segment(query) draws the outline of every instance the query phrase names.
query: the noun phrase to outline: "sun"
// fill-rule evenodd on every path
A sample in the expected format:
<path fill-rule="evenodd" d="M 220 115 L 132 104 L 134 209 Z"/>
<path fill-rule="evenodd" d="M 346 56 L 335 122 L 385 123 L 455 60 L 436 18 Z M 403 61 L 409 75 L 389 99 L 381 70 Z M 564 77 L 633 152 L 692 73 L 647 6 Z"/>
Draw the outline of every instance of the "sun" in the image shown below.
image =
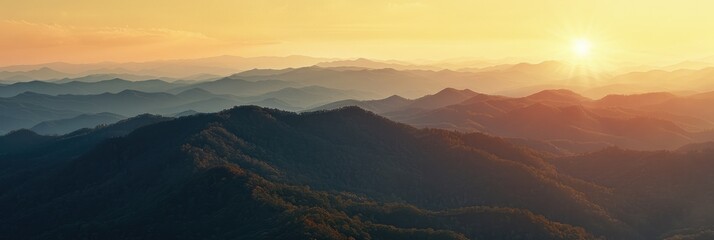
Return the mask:
<path fill-rule="evenodd" d="M 572 46 L 572 50 L 574 54 L 578 57 L 583 58 L 587 57 L 591 54 L 591 50 L 592 46 L 591 42 L 587 39 L 579 38 L 581 39 L 577 39 L 573 40 Z"/>

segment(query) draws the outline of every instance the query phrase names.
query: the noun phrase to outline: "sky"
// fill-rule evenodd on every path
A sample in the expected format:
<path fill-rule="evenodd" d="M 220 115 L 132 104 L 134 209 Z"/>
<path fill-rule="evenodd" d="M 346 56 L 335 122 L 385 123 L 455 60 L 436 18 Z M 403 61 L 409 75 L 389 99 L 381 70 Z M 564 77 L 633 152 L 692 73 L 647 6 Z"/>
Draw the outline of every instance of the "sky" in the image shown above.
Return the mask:
<path fill-rule="evenodd" d="M 0 65 L 32 64 L 59 61 L 79 63 L 106 61 L 145 61 L 167 59 L 204 57 L 222 55 L 263 56 L 307 55 L 320 57 L 394 59 L 401 60 L 466 58 L 481 59 L 519 58 L 533 61 L 573 58 L 573 43 L 585 39 L 591 46 L 589 60 L 645 64 L 656 62 L 700 59 L 714 56 L 714 1 L 675 0 L 581 1 L 576 0 L 556 1 L 400 0 L 202 0 L 102 0 L 0 0 Z"/>

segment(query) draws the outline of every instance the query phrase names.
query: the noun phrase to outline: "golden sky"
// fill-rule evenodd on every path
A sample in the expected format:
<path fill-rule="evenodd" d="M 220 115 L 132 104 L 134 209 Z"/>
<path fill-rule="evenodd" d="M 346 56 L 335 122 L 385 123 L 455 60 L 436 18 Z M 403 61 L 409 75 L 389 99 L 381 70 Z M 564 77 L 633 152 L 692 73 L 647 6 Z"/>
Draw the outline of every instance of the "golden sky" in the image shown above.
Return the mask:
<path fill-rule="evenodd" d="M 264 55 L 282 56 L 295 54 L 328 57 L 394 59 L 442 59 L 462 57 L 492 59 L 511 57 L 534 60 L 558 59 L 569 56 L 572 40 L 587 39 L 592 43 L 593 57 L 624 62 L 641 62 L 695 59 L 714 55 L 714 2 L 681 0 L 569 1 L 388 0 L 151 0 L 22 0 L 0 0 L 0 65 L 36 63 L 56 61 L 79 62 L 112 61 L 140 61 L 225 55 L 255 56 Z"/>

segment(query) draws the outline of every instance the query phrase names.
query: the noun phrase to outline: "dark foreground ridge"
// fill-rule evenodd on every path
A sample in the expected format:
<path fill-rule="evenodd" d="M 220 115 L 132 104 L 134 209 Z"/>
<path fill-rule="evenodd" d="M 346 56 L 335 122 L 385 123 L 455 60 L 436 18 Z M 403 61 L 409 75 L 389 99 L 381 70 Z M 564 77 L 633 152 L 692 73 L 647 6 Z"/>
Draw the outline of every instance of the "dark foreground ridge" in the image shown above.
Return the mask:
<path fill-rule="evenodd" d="M 158 119 L 128 126 L 127 120 L 98 129 L 91 129 L 49 139 L 26 132 L 6 135 L 0 141 L 16 136 L 39 143 L 23 149 L 3 149 L 0 156 L 0 238 L 5 239 L 323 239 L 593 239 L 600 237 L 611 239 L 649 239 L 663 236 L 677 227 L 670 222 L 656 222 L 619 207 L 629 198 L 617 196 L 612 189 L 558 172 L 557 168 L 533 150 L 514 145 L 505 140 L 480 134 L 464 134 L 440 130 L 421 130 L 397 123 L 355 107 L 299 114 L 247 105 L 213 114 L 202 114 L 170 120 Z M 638 227 L 644 223 L 658 223 L 661 228 Z M 101 134 L 122 125 L 121 131 Z"/>

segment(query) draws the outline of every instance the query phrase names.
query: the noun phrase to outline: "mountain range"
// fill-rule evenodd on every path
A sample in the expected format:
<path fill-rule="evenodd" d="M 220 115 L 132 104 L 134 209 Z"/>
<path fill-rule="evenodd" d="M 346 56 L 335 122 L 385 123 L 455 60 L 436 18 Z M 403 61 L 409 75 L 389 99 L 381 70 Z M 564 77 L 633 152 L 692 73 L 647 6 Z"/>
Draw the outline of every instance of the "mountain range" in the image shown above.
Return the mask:
<path fill-rule="evenodd" d="M 39 81 L 16 83 L 0 87 L 0 106 L 4 111 L 0 112 L 0 134 L 22 128 L 30 128 L 42 122 L 62 120 L 78 122 L 67 126 L 94 127 L 76 117 L 106 112 L 126 116 L 132 116 L 145 113 L 171 115 L 189 110 L 201 112 L 215 112 L 238 105 L 254 105 L 296 111 L 335 101 L 349 98 L 358 99 L 369 99 L 377 96 L 371 93 L 351 90 L 344 90 L 315 86 L 303 86 L 290 82 L 265 80 L 256 82 L 231 78 L 222 78 L 217 80 L 190 84 L 171 83 L 159 80 L 131 81 L 116 79 L 94 82 L 80 82 L 76 81 L 61 83 Z M 44 130 L 40 133 L 65 133 L 74 129 L 58 129 L 57 131 Z"/>
<path fill-rule="evenodd" d="M 714 73 L 704 61 L 683 63 L 654 69 L 648 65 L 613 71 L 596 71 L 581 63 L 552 61 L 525 63 L 463 59 L 408 62 L 392 60 L 315 58 L 302 56 L 248 58 L 225 56 L 208 58 L 130 63 L 52 64 L 0 67 L 0 178 L 0 239 L 577 239 L 710 239 L 714 234 L 714 208 L 711 190 L 714 148 L 714 86 L 709 79 Z"/>
<path fill-rule="evenodd" d="M 554 61 L 547 61 L 539 63 L 523 63 L 501 66 L 474 72 L 465 71 L 380 68 L 346 67 L 323 67 L 317 66 L 278 70 L 256 70 L 239 73 L 232 76 L 252 81 L 269 80 L 280 80 L 341 89 L 351 89 L 376 93 L 389 96 L 394 94 L 410 98 L 414 98 L 446 88 L 466 88 L 483 93 L 516 97 L 525 96 L 544 89 L 559 89 L 563 88 L 578 91 L 591 98 L 600 98 L 612 94 L 638 94 L 664 91 L 691 94 L 701 91 L 714 91 L 714 85 L 708 81 L 714 74 L 711 68 L 671 71 L 655 70 L 648 72 L 632 72 L 617 74 L 593 72 L 583 66 Z"/>
<path fill-rule="evenodd" d="M 708 107 L 714 102 L 713 94 L 699 94 L 687 96 L 679 96 L 667 93 L 655 93 L 631 95 L 610 95 L 597 100 L 590 99 L 568 90 L 546 90 L 521 98 L 482 94 L 468 90 L 459 90 L 448 88 L 437 93 L 412 100 L 394 96 L 380 100 L 361 101 L 345 100 L 325 105 L 312 110 L 334 109 L 347 106 L 358 106 L 383 115 L 393 120 L 420 127 L 430 127 L 466 131 L 476 131 L 505 137 L 536 140 L 535 144 L 545 144 L 565 152 L 581 152 L 592 151 L 611 145 L 643 150 L 666 149 L 675 149 L 685 144 L 713 140 L 714 114 Z"/>
<path fill-rule="evenodd" d="M 148 116 L 129 119 L 116 124 L 57 137 L 43 137 L 27 132 L 17 132 L 0 138 L 0 142 L 24 142 L 24 148 L 0 148 L 0 162 L 4 167 L 0 189 L 0 205 L 4 214 L 0 218 L 0 236 L 11 238 L 40 238 L 59 235 L 74 238 L 89 236 L 105 239 L 146 238 L 190 238 L 201 236 L 218 238 L 421 239 L 587 239 L 651 239 L 697 234 L 705 236 L 708 225 L 707 183 L 689 184 L 690 179 L 708 179 L 712 150 L 693 152 L 642 152 L 612 149 L 574 157 L 551 158 L 535 150 L 512 143 L 505 139 L 476 133 L 461 133 L 431 129 L 422 130 L 396 123 L 355 107 L 298 114 L 255 107 L 239 107 L 213 114 L 201 114 L 172 120 Z M 634 175 L 626 174 L 644 164 L 651 170 Z M 660 175 L 663 170 L 679 167 L 683 169 Z M 659 192 L 647 191 L 656 185 Z M 679 182 L 691 188 L 678 188 Z M 678 164 L 686 158 L 687 165 Z M 647 156 L 662 160 L 651 161 Z"/>
<path fill-rule="evenodd" d="M 367 82 L 368 76 L 376 76 L 373 81 L 392 81 L 384 77 L 392 73 L 395 79 L 412 72 L 392 70 L 341 70 L 313 67 L 286 71 L 270 71 L 266 74 L 244 73 L 215 80 L 190 84 L 167 82 L 159 80 L 131 81 L 116 79 L 93 82 L 80 82 L 76 81 L 60 83 L 37 81 L 0 86 L 0 96 L 6 96 L 0 103 L 7 110 L 0 114 L 4 120 L 0 126 L 0 132 L 32 127 L 41 122 L 72 118 L 80 115 L 107 112 L 127 116 L 147 113 L 171 115 L 186 111 L 213 112 L 239 105 L 255 105 L 293 111 L 331 109 L 354 105 L 383 115 L 393 120 L 420 127 L 433 127 L 464 131 L 476 131 L 511 138 L 527 140 L 534 144 L 547 146 L 557 152 L 567 153 L 592 151 L 612 145 L 641 150 L 674 149 L 685 144 L 713 140 L 714 114 L 709 107 L 714 98 L 712 93 L 702 93 L 683 96 L 665 92 L 625 95 L 613 94 L 594 100 L 568 90 L 545 90 L 523 97 L 508 97 L 450 88 L 412 100 L 396 95 L 379 100 L 362 100 L 378 98 L 381 94 L 355 90 L 344 90 L 309 84 L 327 84 L 328 81 L 312 81 L 326 76 L 322 73 L 313 77 L 314 72 L 325 72 L 341 77 L 331 78 L 333 85 L 345 87 L 358 81 Z M 534 65 L 521 65 L 521 71 L 533 71 L 541 68 Z M 368 89 L 384 92 L 384 85 L 373 84 Z M 74 129 L 65 129 L 57 133 L 65 133 Z M 74 126 L 93 127 L 84 123 Z M 269 80 L 281 77 L 285 80 Z M 396 80 L 391 83 L 403 84 Z"/>
<path fill-rule="evenodd" d="M 4 76 L 18 76 L 26 80 L 41 80 L 58 79 L 66 77 L 90 75 L 95 74 L 126 74 L 176 78 L 184 78 L 198 74 L 211 74 L 224 76 L 238 72 L 258 68 L 282 68 L 311 66 L 321 62 L 333 61 L 337 59 L 302 56 L 297 55 L 282 57 L 244 57 L 224 55 L 213 57 L 190 59 L 164 60 L 143 62 L 107 62 L 80 64 L 58 62 L 42 64 L 9 66 L 0 67 L 0 71 L 11 72 L 6 74 L 0 74 L 0 79 L 8 80 Z M 48 69 L 65 74 L 53 75 L 49 78 L 34 79 L 37 75 L 28 72 L 37 69 Z"/>
<path fill-rule="evenodd" d="M 664 91 L 691 94 L 700 91 L 714 91 L 714 86 L 708 81 L 714 73 L 712 66 L 702 62 L 683 63 L 654 69 L 644 68 L 627 71 L 594 71 L 589 66 L 560 61 L 547 61 L 536 63 L 492 63 L 488 66 L 473 60 L 474 67 L 456 67 L 457 65 L 441 65 L 437 62 L 420 64 L 398 61 L 383 61 L 361 58 L 352 60 L 317 58 L 302 56 L 248 58 L 231 56 L 221 56 L 208 58 L 131 63 L 106 63 L 84 64 L 52 63 L 35 65 L 12 66 L 0 68 L 0 78 L 17 78 L 8 82 L 39 80 L 65 82 L 75 81 L 92 82 L 117 78 L 134 81 L 139 81 L 156 79 L 184 84 L 216 80 L 224 76 L 252 81 L 267 80 L 285 81 L 304 86 L 314 85 L 339 89 L 347 89 L 375 93 L 385 97 L 395 94 L 405 97 L 414 98 L 449 87 L 470 89 L 483 93 L 516 97 L 524 96 L 540 90 L 565 88 L 577 91 L 590 98 L 600 98 L 610 94 L 633 94 Z"/>
<path fill-rule="evenodd" d="M 32 92 L 42 94 L 54 95 L 67 94 L 85 94 L 115 93 L 127 90 L 132 90 L 148 92 L 164 92 L 182 86 L 181 84 L 171 83 L 160 80 L 132 81 L 116 78 L 93 82 L 72 81 L 70 82 L 50 82 L 40 81 L 20 82 L 4 86 L 0 86 L 0 97 L 11 97 L 26 92 Z"/>
<path fill-rule="evenodd" d="M 127 118 L 123 116 L 111 113 L 103 112 L 105 113 L 89 114 L 83 114 L 72 118 L 48 121 L 41 122 L 29 129 L 37 134 L 46 135 L 61 135 L 76 131 L 77 130 L 85 128 L 92 128 L 101 125 L 106 125 L 114 123 Z"/>

